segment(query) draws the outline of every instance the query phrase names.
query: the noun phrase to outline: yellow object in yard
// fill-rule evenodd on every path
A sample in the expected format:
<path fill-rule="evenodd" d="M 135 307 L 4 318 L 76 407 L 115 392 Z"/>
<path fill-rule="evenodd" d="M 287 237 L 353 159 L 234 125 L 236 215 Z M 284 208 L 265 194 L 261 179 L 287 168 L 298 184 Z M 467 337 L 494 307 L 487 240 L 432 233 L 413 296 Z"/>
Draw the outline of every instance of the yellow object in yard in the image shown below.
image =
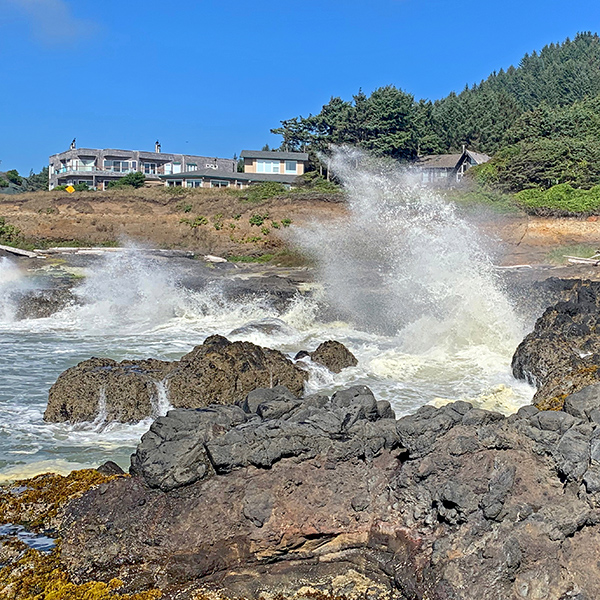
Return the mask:
<path fill-rule="evenodd" d="M 70 194 L 75 192 L 75 188 L 72 186 L 70 185 L 65 188 L 68 193 L 70 193 Z"/>

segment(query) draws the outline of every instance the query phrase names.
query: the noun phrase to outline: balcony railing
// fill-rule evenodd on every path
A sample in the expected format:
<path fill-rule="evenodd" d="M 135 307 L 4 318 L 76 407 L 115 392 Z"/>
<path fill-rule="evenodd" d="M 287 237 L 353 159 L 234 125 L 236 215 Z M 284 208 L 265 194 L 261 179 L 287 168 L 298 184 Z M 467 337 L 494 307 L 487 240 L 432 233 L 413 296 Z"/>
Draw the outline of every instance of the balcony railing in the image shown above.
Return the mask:
<path fill-rule="evenodd" d="M 96 166 L 81 165 L 76 167 L 69 166 L 61 167 L 60 169 L 56 169 L 56 173 L 79 172 L 91 172 L 99 170 Z"/>
<path fill-rule="evenodd" d="M 166 169 L 164 165 L 160 165 L 155 167 L 146 168 L 143 164 L 138 166 L 138 168 L 126 168 L 111 166 L 98 167 L 94 165 L 64 166 L 59 168 L 55 168 L 54 173 L 59 175 L 66 173 L 114 173 L 125 174 L 135 172 L 141 172 L 148 176 L 155 176 L 165 174 L 170 174 L 173 172 Z"/>
<path fill-rule="evenodd" d="M 138 171 L 132 168 L 125 169 L 121 168 L 112 166 L 108 167 L 85 166 L 81 165 L 82 166 L 76 166 L 62 167 L 54 171 L 58 174 L 78 172 L 103 172 L 122 173 L 124 174 Z"/>

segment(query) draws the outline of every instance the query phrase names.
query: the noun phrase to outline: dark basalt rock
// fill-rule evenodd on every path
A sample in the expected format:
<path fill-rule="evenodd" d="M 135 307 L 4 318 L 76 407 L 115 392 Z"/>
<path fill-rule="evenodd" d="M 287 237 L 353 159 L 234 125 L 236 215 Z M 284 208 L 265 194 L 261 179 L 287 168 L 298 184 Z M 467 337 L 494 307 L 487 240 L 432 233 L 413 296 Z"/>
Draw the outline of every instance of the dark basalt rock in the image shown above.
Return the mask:
<path fill-rule="evenodd" d="M 262 297 L 267 299 L 273 306 L 279 310 L 284 310 L 287 305 L 298 295 L 298 286 L 291 279 L 273 275 L 260 277 L 238 278 L 225 281 L 223 284 L 223 293 L 224 297 L 231 301 L 242 300 L 254 297 Z"/>
<path fill-rule="evenodd" d="M 528 335 L 518 347 L 513 357 L 512 366 L 514 377 L 527 380 L 538 388 L 533 401 L 539 408 L 550 409 L 561 409 L 566 396 L 600 380 L 600 374 L 598 370 L 600 363 L 600 282 L 580 281 L 573 287 L 568 300 L 559 302 L 548 308 L 535 324 L 534 331 Z"/>
<path fill-rule="evenodd" d="M 129 592 L 160 586 L 171 597 L 192 599 L 195 589 L 216 588 L 229 596 L 256 598 L 267 593 L 290 597 L 301 588 L 303 594 L 321 591 L 361 598 L 496 600 L 501 597 L 558 600 L 574 596 L 590 599 L 600 597 L 600 438 L 592 394 L 570 399 L 568 412 L 546 412 L 529 405 L 508 418 L 458 402 L 438 409 L 428 406 L 402 419 L 389 418 L 391 408 L 375 400 L 367 387 L 358 386 L 333 395 L 298 398 L 283 388 L 256 390 L 237 406 L 212 406 L 199 410 L 174 410 L 154 424 L 132 458 L 132 477 L 117 479 L 69 504 L 62 525 L 62 561 L 77 580 L 121 578 Z"/>
<path fill-rule="evenodd" d="M 121 467 L 114 462 L 109 460 L 99 466 L 96 470 L 103 475 L 109 476 L 118 475 L 124 475 L 125 473 Z"/>
<path fill-rule="evenodd" d="M 379 407 L 371 391 L 363 385 L 336 393 L 332 398 L 317 396 L 300 400 L 292 395 L 284 386 L 272 389 L 259 389 L 252 392 L 242 404 L 243 408 L 235 406 L 212 406 L 197 411 L 175 410 L 156 420 L 142 440 L 131 462 L 131 473 L 143 477 L 148 485 L 168 491 L 211 476 L 250 466 L 269 468 L 284 458 L 297 457 L 304 459 L 324 453 L 335 462 L 354 456 L 369 460 L 383 449 L 393 449 L 400 446 L 393 414 L 388 404 Z"/>

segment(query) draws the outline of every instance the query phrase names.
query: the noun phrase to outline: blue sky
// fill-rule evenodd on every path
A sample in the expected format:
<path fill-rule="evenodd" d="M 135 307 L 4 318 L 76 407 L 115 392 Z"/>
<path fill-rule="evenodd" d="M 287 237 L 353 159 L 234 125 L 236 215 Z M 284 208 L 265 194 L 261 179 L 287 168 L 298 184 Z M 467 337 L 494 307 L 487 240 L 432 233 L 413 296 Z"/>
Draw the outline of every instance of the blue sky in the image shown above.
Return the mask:
<path fill-rule="evenodd" d="M 259 149 L 266 143 L 277 147 L 279 139 L 268 131 L 283 119 L 318 112 L 332 95 L 348 99 L 361 88 L 366 92 L 391 83 L 421 98 L 437 99 L 484 78 L 492 71 L 517 63 L 523 54 L 583 31 L 600 31 L 600 3 L 596 0 L 486 1 L 468 4 L 445 0 L 334 0 L 270 1 L 207 0 L 164 2 L 153 0 L 0 0 L 0 171 L 15 168 L 25 175 L 46 165 L 48 155 L 65 150 L 74 136 L 80 147 L 152 149 L 157 137 L 164 151 L 228 157 L 245 149 Z"/>

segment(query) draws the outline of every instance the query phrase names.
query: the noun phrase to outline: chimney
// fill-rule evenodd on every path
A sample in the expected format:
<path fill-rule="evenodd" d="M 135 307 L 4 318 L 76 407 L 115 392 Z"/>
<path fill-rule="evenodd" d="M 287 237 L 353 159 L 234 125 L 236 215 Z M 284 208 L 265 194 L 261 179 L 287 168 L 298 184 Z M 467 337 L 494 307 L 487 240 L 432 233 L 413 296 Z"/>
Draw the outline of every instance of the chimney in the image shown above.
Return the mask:
<path fill-rule="evenodd" d="M 462 146 L 462 153 L 464 154 L 466 150 L 466 146 L 464 143 Z"/>
<path fill-rule="evenodd" d="M 161 153 L 161 146 L 159 141 L 157 140 L 155 143 L 155 152 L 157 153 Z"/>

